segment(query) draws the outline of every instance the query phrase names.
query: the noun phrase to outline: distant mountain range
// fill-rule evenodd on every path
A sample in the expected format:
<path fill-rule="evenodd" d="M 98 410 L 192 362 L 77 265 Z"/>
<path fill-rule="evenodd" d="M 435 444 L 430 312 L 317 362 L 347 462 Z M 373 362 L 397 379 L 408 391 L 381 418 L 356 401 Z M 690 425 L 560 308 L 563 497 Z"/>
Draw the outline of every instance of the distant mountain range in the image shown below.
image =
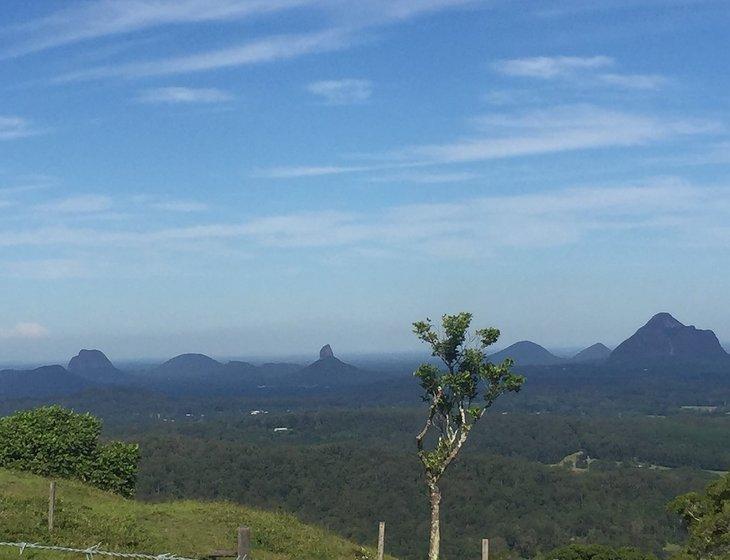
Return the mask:
<path fill-rule="evenodd" d="M 582 363 L 600 363 L 605 361 L 612 351 L 602 343 L 597 343 L 580 351 L 571 358 L 559 357 L 538 344 L 530 341 L 521 341 L 508 347 L 503 350 L 489 356 L 490 362 L 499 363 L 508 358 L 514 359 L 516 365 L 531 366 L 548 366 L 561 364 Z"/>
<path fill-rule="evenodd" d="M 233 361 L 222 363 L 202 354 L 185 354 L 175 357 L 146 373 L 152 385 L 162 390 L 169 389 L 175 392 L 203 389 L 207 392 L 216 391 L 228 391 L 243 388 L 270 386 L 310 387 L 351 384 L 362 382 L 372 378 L 373 374 L 346 363 L 335 357 L 330 345 L 325 345 L 320 351 L 320 359 L 307 366 L 287 363 L 269 363 L 258 366 L 244 361 Z"/>
<path fill-rule="evenodd" d="M 618 366 L 653 367 L 668 365 L 694 364 L 701 365 L 713 364 L 718 365 L 730 364 L 730 356 L 723 348 L 714 332 L 684 325 L 668 313 L 659 313 L 653 317 L 633 335 L 612 351 L 602 343 L 597 343 L 579 352 L 571 358 L 560 358 L 536 343 L 528 341 L 518 342 L 488 357 L 496 363 L 510 356 L 517 365 L 530 366 L 546 366 L 562 364 L 591 363 L 606 363 Z"/>
<path fill-rule="evenodd" d="M 42 366 L 32 370 L 0 370 L 0 399 L 25 397 L 34 398 L 62 395 L 69 395 L 94 386 L 93 383 L 75 374 L 68 371 L 60 365 Z"/>
<path fill-rule="evenodd" d="M 378 378 L 378 374 L 366 371 L 346 363 L 335 357 L 330 345 L 325 345 L 320 352 L 320 359 L 307 366 L 288 363 L 268 363 L 258 366 L 244 361 L 231 361 L 224 363 L 202 354 L 189 353 L 177 356 L 149 370 L 141 372 L 124 372 L 115 367 L 102 351 L 83 349 L 70 360 L 67 369 L 59 365 L 46 366 L 32 370 L 0 370 L 0 398 L 41 397 L 53 395 L 65 395 L 102 385 L 118 385 L 151 389 L 168 394 L 218 394 L 235 395 L 266 387 L 303 387 L 338 386 L 364 383 Z"/>
<path fill-rule="evenodd" d="M 241 361 L 221 362 L 202 354 L 181 354 L 152 369 L 138 372 L 120 370 L 99 350 L 83 350 L 69 361 L 67 369 L 59 365 L 46 366 L 31 370 L 0 370 L 0 398 L 39 397 L 69 394 L 104 385 L 121 385 L 155 390 L 167 394 L 236 395 L 267 388 L 306 389 L 368 384 L 383 379 L 383 374 L 364 370 L 344 362 L 335 356 L 329 344 L 321 348 L 318 360 L 306 366 L 288 363 L 271 363 L 256 365 Z M 667 313 L 658 313 L 613 351 L 599 342 L 568 358 L 556 356 L 540 345 L 530 341 L 518 342 L 488 357 L 495 364 L 509 357 L 519 366 L 600 365 L 624 369 L 636 367 L 646 368 L 672 366 L 722 366 L 719 371 L 730 370 L 730 358 L 712 331 L 684 325 Z"/>

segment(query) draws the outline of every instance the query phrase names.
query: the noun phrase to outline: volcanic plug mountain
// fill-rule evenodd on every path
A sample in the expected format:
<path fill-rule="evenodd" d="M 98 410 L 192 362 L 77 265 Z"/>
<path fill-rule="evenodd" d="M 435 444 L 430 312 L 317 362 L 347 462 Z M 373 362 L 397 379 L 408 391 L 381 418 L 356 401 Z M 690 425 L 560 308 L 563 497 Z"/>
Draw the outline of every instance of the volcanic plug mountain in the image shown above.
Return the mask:
<path fill-rule="evenodd" d="M 669 362 L 692 363 L 698 363 L 719 362 L 728 360 L 729 356 L 722 347 L 714 331 L 698 329 L 694 326 L 687 326 L 683 324 L 668 313 L 659 313 L 653 317 L 633 335 L 622 343 L 611 353 L 610 362 L 633 363 L 643 365 L 652 365 Z"/>
<path fill-rule="evenodd" d="M 114 366 L 104 353 L 98 350 L 92 350 L 82 349 L 77 356 L 73 357 L 69 362 L 67 369 L 72 373 L 91 381 L 106 383 L 110 383 L 119 382 L 125 375 Z"/>
<path fill-rule="evenodd" d="M 366 372 L 352 365 L 346 363 L 337 358 L 334 354 L 330 345 L 328 344 L 321 348 L 319 355 L 319 359 L 303 369 L 297 374 L 295 378 L 297 382 L 305 385 L 343 385 L 356 383 L 366 378 Z"/>

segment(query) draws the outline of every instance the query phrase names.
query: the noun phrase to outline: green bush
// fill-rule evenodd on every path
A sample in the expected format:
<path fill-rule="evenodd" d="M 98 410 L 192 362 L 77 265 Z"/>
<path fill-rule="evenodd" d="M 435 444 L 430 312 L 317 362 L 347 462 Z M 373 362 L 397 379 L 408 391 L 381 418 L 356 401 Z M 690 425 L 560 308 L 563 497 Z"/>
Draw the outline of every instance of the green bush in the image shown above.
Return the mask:
<path fill-rule="evenodd" d="M 26 471 L 43 476 L 79 479 L 102 489 L 126 496 L 133 496 L 135 488 L 139 458 L 138 445 L 119 442 L 100 444 L 101 421 L 89 414 L 78 414 L 58 406 L 49 406 L 21 412 L 0 419 L 0 467 Z"/>
<path fill-rule="evenodd" d="M 730 473 L 708 485 L 703 493 L 690 493 L 679 497 L 669 505 L 669 509 L 681 516 L 689 533 L 689 537 L 685 550 L 675 557 L 679 560 L 689 558 L 726 560 L 730 558 Z"/>
<path fill-rule="evenodd" d="M 621 548 L 614 548 L 602 545 L 572 544 L 558 548 L 544 556 L 544 560 L 656 560 L 655 555 L 644 553 L 634 548 L 625 547 Z"/>

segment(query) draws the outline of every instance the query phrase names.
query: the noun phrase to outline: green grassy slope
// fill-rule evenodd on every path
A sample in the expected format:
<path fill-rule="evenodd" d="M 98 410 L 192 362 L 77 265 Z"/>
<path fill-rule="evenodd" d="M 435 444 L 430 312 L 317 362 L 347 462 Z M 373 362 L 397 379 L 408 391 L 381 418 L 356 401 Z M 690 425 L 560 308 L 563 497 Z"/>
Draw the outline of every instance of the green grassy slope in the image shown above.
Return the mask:
<path fill-rule="evenodd" d="M 201 557 L 213 550 L 235 548 L 236 528 L 240 525 L 252 527 L 252 560 L 357 560 L 375 557 L 375 553 L 318 528 L 306 525 L 290 515 L 260 511 L 226 503 L 187 501 L 147 504 L 121 498 L 72 481 L 58 481 L 55 530 L 50 536 L 47 528 L 48 480 L 37 476 L 0 469 L 0 540 L 18 542 L 34 542 L 82 548 L 99 543 L 104 550 L 159 554 L 164 552 L 187 557 Z M 72 554 L 51 553 L 26 550 L 22 558 L 44 560 L 72 560 L 80 558 Z M 18 559 L 18 549 L 0 547 L 0 560 Z"/>

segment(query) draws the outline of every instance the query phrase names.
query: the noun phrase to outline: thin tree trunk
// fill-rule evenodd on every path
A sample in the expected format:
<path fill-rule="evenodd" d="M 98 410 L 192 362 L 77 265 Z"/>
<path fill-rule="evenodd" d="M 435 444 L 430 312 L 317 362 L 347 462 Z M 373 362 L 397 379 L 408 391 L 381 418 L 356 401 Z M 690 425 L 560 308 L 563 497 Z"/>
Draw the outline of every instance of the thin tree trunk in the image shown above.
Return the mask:
<path fill-rule="evenodd" d="M 441 494 L 440 490 L 435 482 L 429 482 L 430 502 L 431 514 L 429 547 L 428 560 L 439 560 L 440 548 L 440 510 Z"/>

